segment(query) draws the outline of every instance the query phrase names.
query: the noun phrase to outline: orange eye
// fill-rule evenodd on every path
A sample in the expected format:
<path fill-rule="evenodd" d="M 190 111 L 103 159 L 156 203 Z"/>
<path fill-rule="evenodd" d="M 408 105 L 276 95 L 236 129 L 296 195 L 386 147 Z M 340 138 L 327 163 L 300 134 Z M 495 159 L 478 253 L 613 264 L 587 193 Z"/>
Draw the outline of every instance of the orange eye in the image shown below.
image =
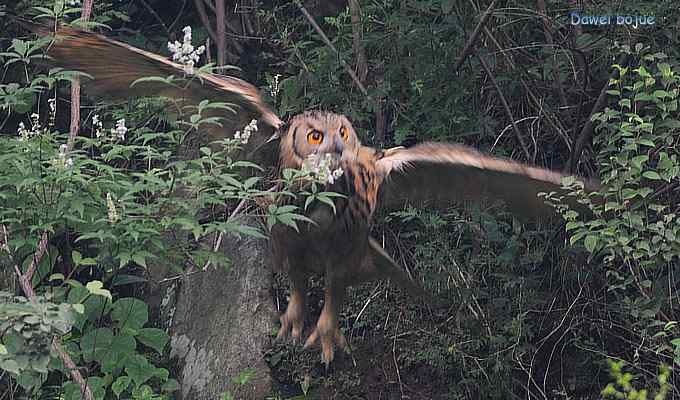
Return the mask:
<path fill-rule="evenodd" d="M 307 140 L 309 144 L 317 145 L 321 143 L 323 140 L 323 134 L 317 130 L 311 130 L 307 135 Z"/>
<path fill-rule="evenodd" d="M 349 137 L 348 129 L 345 127 L 341 127 L 339 132 L 342 139 L 346 142 L 348 141 Z"/>

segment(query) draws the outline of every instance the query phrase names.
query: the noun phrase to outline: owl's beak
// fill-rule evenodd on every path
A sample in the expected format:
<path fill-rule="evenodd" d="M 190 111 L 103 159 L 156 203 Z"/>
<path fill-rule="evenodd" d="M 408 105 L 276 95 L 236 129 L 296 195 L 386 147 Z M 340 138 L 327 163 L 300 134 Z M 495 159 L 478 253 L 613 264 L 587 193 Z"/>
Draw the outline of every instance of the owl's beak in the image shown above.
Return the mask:
<path fill-rule="evenodd" d="M 337 153 L 338 154 L 342 154 L 344 150 L 344 142 L 341 137 L 335 136 L 333 139 L 333 152 Z"/>

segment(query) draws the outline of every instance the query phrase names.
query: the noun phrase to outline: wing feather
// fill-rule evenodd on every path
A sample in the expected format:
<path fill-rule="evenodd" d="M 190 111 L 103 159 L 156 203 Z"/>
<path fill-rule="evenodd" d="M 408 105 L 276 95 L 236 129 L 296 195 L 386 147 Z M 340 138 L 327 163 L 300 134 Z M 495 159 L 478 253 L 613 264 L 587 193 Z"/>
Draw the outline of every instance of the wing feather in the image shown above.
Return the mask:
<path fill-rule="evenodd" d="M 409 148 L 401 148 L 386 151 L 384 157 L 377 161 L 376 166 L 386 177 L 380 189 L 380 206 L 390 208 L 402 207 L 406 204 L 425 205 L 429 203 L 446 204 L 455 201 L 465 201 L 502 200 L 515 212 L 527 216 L 551 215 L 555 211 L 538 196 L 538 192 L 565 192 L 561 188 L 561 180 L 565 175 L 545 169 L 526 165 L 509 160 L 484 155 L 469 147 L 458 145 L 428 142 Z M 586 190 L 594 190 L 599 186 L 596 182 L 586 181 Z M 580 204 L 573 202 L 573 206 L 583 209 Z"/>
<path fill-rule="evenodd" d="M 264 103 L 256 87 L 238 78 L 211 74 L 198 74 L 193 76 L 187 88 L 171 87 L 158 82 L 141 82 L 131 88 L 130 85 L 138 79 L 151 76 L 166 77 L 172 75 L 179 77 L 184 75 L 184 66 L 168 60 L 164 57 L 106 37 L 99 34 L 60 26 L 55 36 L 56 40 L 49 48 L 48 53 L 60 66 L 84 72 L 94 77 L 93 81 L 87 83 L 87 89 L 99 94 L 114 98 L 128 98 L 132 95 L 160 95 L 175 99 L 183 99 L 194 105 L 205 99 L 231 103 L 276 129 L 284 123 Z M 44 26 L 30 25 L 30 29 L 42 35 L 53 35 L 51 31 Z"/>

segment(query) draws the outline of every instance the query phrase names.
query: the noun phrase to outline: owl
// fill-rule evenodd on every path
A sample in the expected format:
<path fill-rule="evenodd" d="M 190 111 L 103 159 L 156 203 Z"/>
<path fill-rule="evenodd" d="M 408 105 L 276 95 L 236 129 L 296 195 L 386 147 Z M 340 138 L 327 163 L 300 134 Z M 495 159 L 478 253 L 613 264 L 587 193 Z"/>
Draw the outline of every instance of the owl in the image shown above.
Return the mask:
<path fill-rule="evenodd" d="M 429 295 L 411 280 L 370 234 L 375 212 L 379 209 L 397 209 L 406 205 L 445 205 L 461 201 L 502 200 L 515 212 L 533 216 L 553 213 L 553 209 L 538 196 L 539 192 L 561 192 L 562 174 L 482 154 L 471 148 L 454 144 L 427 142 L 408 148 L 399 147 L 381 150 L 362 145 L 350 121 L 345 116 L 325 111 L 309 111 L 293 117 L 286 124 L 268 108 L 253 85 L 236 78 L 204 73 L 193 75 L 184 89 L 161 86 L 155 81 L 143 81 L 129 88 L 134 81 L 147 76 L 178 76 L 184 73 L 183 66 L 172 62 L 163 57 L 93 33 L 61 27 L 48 53 L 59 65 L 85 72 L 94 78 L 88 87 L 109 96 L 126 98 L 132 93 L 155 94 L 177 99 L 184 104 L 197 104 L 204 99 L 227 102 L 239 107 L 236 113 L 220 115 L 226 119 L 242 121 L 255 118 L 272 128 L 273 136 L 256 139 L 250 154 L 256 152 L 263 143 L 278 139 L 278 169 L 300 168 L 311 159 L 324 160 L 336 179 L 329 180 L 325 189 L 344 195 L 334 199 L 334 209 L 323 203 L 307 209 L 306 215 L 312 222 L 300 224 L 299 231 L 279 224 L 272 227 L 270 236 L 274 265 L 288 273 L 291 285 L 290 300 L 286 310 L 280 317 L 281 326 L 277 338 L 303 339 L 308 281 L 311 274 L 322 274 L 325 280 L 323 310 L 305 342 L 306 348 L 320 342 L 322 362 L 327 366 L 333 360 L 335 348 L 345 348 L 347 342 L 337 322 L 348 286 L 374 279 L 390 278 L 416 297 L 425 299 Z M 215 138 L 224 137 L 226 133 L 213 126 L 206 134 Z M 585 182 L 588 189 L 596 189 L 597 183 Z"/>

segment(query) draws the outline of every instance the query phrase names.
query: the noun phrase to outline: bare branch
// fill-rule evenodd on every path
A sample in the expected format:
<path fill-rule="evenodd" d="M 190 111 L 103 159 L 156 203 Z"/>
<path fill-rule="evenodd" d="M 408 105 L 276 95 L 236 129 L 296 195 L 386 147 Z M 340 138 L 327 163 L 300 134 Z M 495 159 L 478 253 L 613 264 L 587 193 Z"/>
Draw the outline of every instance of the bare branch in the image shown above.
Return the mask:
<path fill-rule="evenodd" d="M 69 135 L 68 139 L 66 152 L 70 151 L 74 148 L 75 139 L 79 132 L 80 128 L 80 96 L 81 90 L 79 77 L 75 76 L 72 82 L 71 93 L 71 114 Z M 93 6 L 93 0 L 84 0 L 81 18 L 82 22 L 87 22 L 89 20 Z"/>
<path fill-rule="evenodd" d="M 369 97 L 366 89 L 361 81 L 351 68 L 342 58 L 339 52 L 331 42 L 326 35 L 313 18 L 305 8 L 299 1 L 296 1 L 298 7 L 306 18 L 314 28 L 320 36 L 325 44 L 336 54 L 341 64 L 347 73 L 348 73 L 363 95 Z"/>
<path fill-rule="evenodd" d="M 144 0 L 139 0 L 142 4 L 162 26 L 166 33 L 166 36 L 170 36 L 170 32 L 168 28 L 162 19 L 154 9 Z"/>
<path fill-rule="evenodd" d="M 516 125 L 514 117 L 507 101 L 488 65 L 482 56 L 477 55 L 478 58 L 482 67 L 487 75 L 491 81 L 493 85 L 496 90 L 500 100 L 511 123 L 517 139 L 521 146 L 526 156 L 527 160 L 532 160 L 531 154 L 527 145 L 524 140 L 520 131 L 517 125 Z"/>
<path fill-rule="evenodd" d="M 224 66 L 226 63 L 226 42 L 225 37 L 226 27 L 225 29 L 226 24 L 225 19 L 226 17 L 225 0 L 215 0 L 216 31 L 216 39 L 215 43 L 217 48 L 217 64 L 220 66 Z"/>
<path fill-rule="evenodd" d="M 611 73 L 609 79 L 604 84 L 600 91 L 599 95 L 591 111 L 587 120 L 579 134 L 576 140 L 572 154 L 566 172 L 574 172 L 579 161 L 584 147 L 592 138 L 593 132 L 593 128 L 592 115 L 600 111 L 604 106 L 606 102 L 606 92 L 609 86 L 609 81 L 616 78 L 618 74 L 618 70 L 614 69 Z M 626 62 L 626 55 L 621 55 L 616 63 L 620 65 Z"/>
<path fill-rule="evenodd" d="M 362 83 L 365 83 L 368 72 L 367 59 L 364 48 L 362 44 L 362 36 L 361 11 L 357 0 L 349 0 L 349 7 L 351 15 L 353 46 L 353 52 L 355 56 L 355 63 L 359 78 Z"/>
<path fill-rule="evenodd" d="M 44 232 L 38 244 L 38 247 L 26 272 L 23 274 L 17 265 L 14 266 L 22 290 L 28 299 L 35 304 L 38 301 L 32 285 L 32 279 L 37 267 L 47 250 L 49 243 L 49 237 L 47 232 Z M 82 395 L 85 400 L 93 400 L 94 398 L 91 390 L 86 381 L 80 373 L 72 359 L 68 353 L 64 351 L 57 336 L 53 337 L 53 346 L 68 369 L 73 380 L 80 386 Z"/>
<path fill-rule="evenodd" d="M 497 0 L 493 0 L 484 13 L 481 18 L 467 42 L 454 67 L 454 72 L 457 72 L 467 57 L 471 52 L 473 48 L 481 29 L 485 24 L 492 12 L 495 6 Z"/>
<path fill-rule="evenodd" d="M 205 6 L 204 0 L 194 0 L 194 2 L 200 18 L 206 30 L 213 41 L 217 42 L 217 35 L 211 25 Z"/>

